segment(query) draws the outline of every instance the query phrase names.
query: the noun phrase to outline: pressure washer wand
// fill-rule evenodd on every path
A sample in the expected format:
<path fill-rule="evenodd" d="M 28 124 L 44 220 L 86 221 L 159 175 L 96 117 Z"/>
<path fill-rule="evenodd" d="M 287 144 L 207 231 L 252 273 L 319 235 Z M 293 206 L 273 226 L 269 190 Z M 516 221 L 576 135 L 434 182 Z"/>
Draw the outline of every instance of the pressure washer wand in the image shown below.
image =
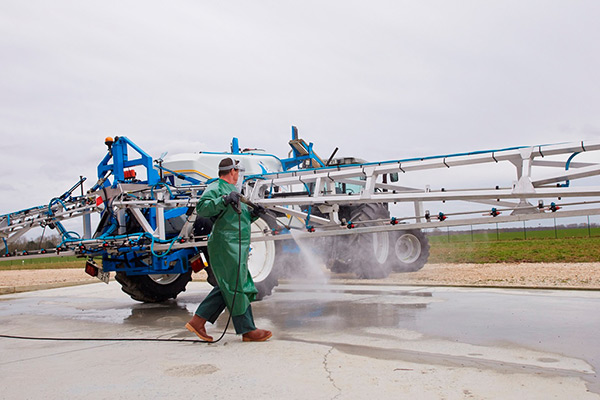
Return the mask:
<path fill-rule="evenodd" d="M 252 202 L 250 200 L 243 196 L 240 196 L 240 201 L 245 204 L 255 209 L 259 208 L 259 206 Z"/>
<path fill-rule="evenodd" d="M 285 228 L 289 230 L 291 226 L 282 224 L 274 215 L 267 213 L 262 213 L 261 218 L 270 220 L 274 223 L 279 226 L 283 226 Z M 262 208 L 245 197 L 244 196 L 240 196 L 240 201 L 256 210 L 257 209 Z"/>

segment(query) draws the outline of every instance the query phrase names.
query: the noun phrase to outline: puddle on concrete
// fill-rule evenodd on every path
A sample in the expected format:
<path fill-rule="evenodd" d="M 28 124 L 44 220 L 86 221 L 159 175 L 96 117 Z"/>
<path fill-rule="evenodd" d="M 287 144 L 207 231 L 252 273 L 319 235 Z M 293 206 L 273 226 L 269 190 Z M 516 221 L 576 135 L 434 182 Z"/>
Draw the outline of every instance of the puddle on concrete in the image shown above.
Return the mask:
<path fill-rule="evenodd" d="M 275 328 L 282 331 L 313 326 L 334 331 L 365 327 L 390 327 L 416 331 L 427 336 L 477 345 L 513 345 L 551 353 L 563 354 L 585 360 L 597 371 L 600 367 L 600 340 L 595 329 L 600 325 L 600 299 L 555 296 L 551 293 L 542 291 L 524 292 L 447 291 L 432 291 L 421 297 L 422 301 L 413 302 L 417 297 L 405 292 L 398 292 L 349 290 L 331 294 L 328 301 L 322 301 L 319 297 L 306 299 L 300 303 L 282 301 L 275 296 L 256 307 L 255 315 L 270 321 Z M 600 382 L 597 375 L 591 378 L 590 389 L 600 393 Z M 401 296 L 406 300 L 388 304 L 382 299 Z M 337 296 L 349 296 L 355 296 L 354 300 L 346 298 L 342 301 L 335 300 Z M 364 301 L 365 296 L 380 299 L 376 302 Z M 539 360 L 548 363 L 557 362 L 552 357 Z"/>

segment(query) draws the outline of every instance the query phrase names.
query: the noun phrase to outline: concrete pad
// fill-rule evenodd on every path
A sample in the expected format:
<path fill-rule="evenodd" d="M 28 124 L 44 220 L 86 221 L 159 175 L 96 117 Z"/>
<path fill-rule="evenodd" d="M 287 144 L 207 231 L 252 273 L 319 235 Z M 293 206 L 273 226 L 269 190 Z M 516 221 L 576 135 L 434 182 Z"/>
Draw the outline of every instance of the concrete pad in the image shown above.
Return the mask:
<path fill-rule="evenodd" d="M 240 395 L 249 398 L 331 399 L 384 398 L 453 399 L 538 399 L 559 398 L 600 399 L 600 388 L 596 371 L 600 363 L 596 327 L 600 325 L 597 313 L 600 300 L 599 292 L 536 291 L 402 287 L 370 285 L 281 285 L 273 296 L 252 306 L 258 327 L 274 330 L 274 338 L 264 343 L 245 343 L 229 329 L 222 342 L 214 344 L 197 343 L 183 326 L 211 287 L 204 283 L 192 282 L 178 300 L 161 304 L 142 304 L 129 299 L 114 282 L 0 296 L 0 334 L 65 338 L 158 338 L 187 339 L 191 342 L 71 341 L 21 340 L 0 338 L 0 399 L 31 398 L 59 399 L 81 397 L 88 399 L 188 397 L 229 398 Z M 227 323 L 225 313 L 214 326 L 208 326 L 208 333 L 217 337 Z"/>

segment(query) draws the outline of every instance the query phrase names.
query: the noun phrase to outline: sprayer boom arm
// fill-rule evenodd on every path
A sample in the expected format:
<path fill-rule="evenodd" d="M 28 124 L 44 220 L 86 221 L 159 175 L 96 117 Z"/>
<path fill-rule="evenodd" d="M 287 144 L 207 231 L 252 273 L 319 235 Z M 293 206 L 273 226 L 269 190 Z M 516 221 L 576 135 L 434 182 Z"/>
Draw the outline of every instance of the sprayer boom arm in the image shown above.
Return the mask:
<path fill-rule="evenodd" d="M 600 141 L 526 147 L 439 156 L 292 170 L 248 176 L 245 180 L 244 191 L 248 202 L 267 208 L 282 218 L 302 220 L 301 227 L 312 228 L 307 235 L 324 236 L 481 224 L 600 214 L 600 186 L 571 185 L 576 181 L 600 176 L 600 162 L 570 162 L 579 153 L 599 153 Z M 87 194 L 70 198 L 72 190 L 67 195 L 53 199 L 49 204 L 0 216 L 0 234 L 5 246 L 36 226 L 57 228 L 62 238 L 62 246 L 84 255 L 112 249 L 118 253 L 123 246 L 148 246 L 154 252 L 205 246 L 206 237 L 194 237 L 195 207 L 207 183 L 181 184 L 158 180 L 158 174 L 151 164 L 151 158 L 126 138 L 116 140 L 99 167 L 99 181 Z M 404 183 L 410 175 L 440 169 L 461 171 L 468 177 L 469 170 L 483 165 L 492 166 L 511 164 L 515 174 L 504 180 L 505 186 L 460 187 L 432 189 L 428 186 L 416 187 Z M 339 216 L 340 207 L 367 203 L 414 203 L 415 213 L 383 223 L 351 226 Z M 77 238 L 62 227 L 61 220 L 89 215 L 96 212 L 107 213 L 116 222 L 109 234 L 98 231 L 94 237 Z M 492 209 L 480 209 L 461 213 L 432 215 L 423 209 L 423 202 L 461 202 L 494 205 Z M 167 222 L 173 214 L 186 215 L 184 224 L 175 235 L 167 236 Z M 148 181 L 138 182 L 122 169 L 141 166 L 147 169 Z M 133 236 L 124 229 L 127 220 L 134 220 L 140 231 Z M 127 145 L 142 153 L 141 159 L 128 161 Z M 286 237 L 266 233 L 252 240 L 279 240 Z M 571 202 L 549 207 L 544 202 L 568 198 Z M 542 178 L 534 178 L 538 169 L 553 170 Z M 345 189 L 349 185 L 359 189 L 353 193 Z M 307 154 L 312 155 L 312 143 Z M 108 179 L 111 175 L 115 177 L 112 183 Z M 295 164 L 289 158 L 286 163 Z"/>

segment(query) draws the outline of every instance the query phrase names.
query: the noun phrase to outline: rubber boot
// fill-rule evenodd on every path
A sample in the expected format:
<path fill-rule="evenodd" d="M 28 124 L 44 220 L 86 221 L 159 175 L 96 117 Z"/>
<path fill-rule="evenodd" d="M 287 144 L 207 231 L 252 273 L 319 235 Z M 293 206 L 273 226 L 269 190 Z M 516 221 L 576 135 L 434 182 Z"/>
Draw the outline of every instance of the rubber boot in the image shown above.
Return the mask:
<path fill-rule="evenodd" d="M 195 314 L 192 318 L 185 326 L 189 331 L 195 334 L 202 340 L 208 342 L 212 342 L 213 338 L 206 333 L 205 326 L 207 320 Z"/>
<path fill-rule="evenodd" d="M 244 342 L 262 342 L 267 340 L 272 337 L 272 332 L 267 330 L 259 329 L 255 329 L 255 330 L 245 333 L 242 336 Z"/>

